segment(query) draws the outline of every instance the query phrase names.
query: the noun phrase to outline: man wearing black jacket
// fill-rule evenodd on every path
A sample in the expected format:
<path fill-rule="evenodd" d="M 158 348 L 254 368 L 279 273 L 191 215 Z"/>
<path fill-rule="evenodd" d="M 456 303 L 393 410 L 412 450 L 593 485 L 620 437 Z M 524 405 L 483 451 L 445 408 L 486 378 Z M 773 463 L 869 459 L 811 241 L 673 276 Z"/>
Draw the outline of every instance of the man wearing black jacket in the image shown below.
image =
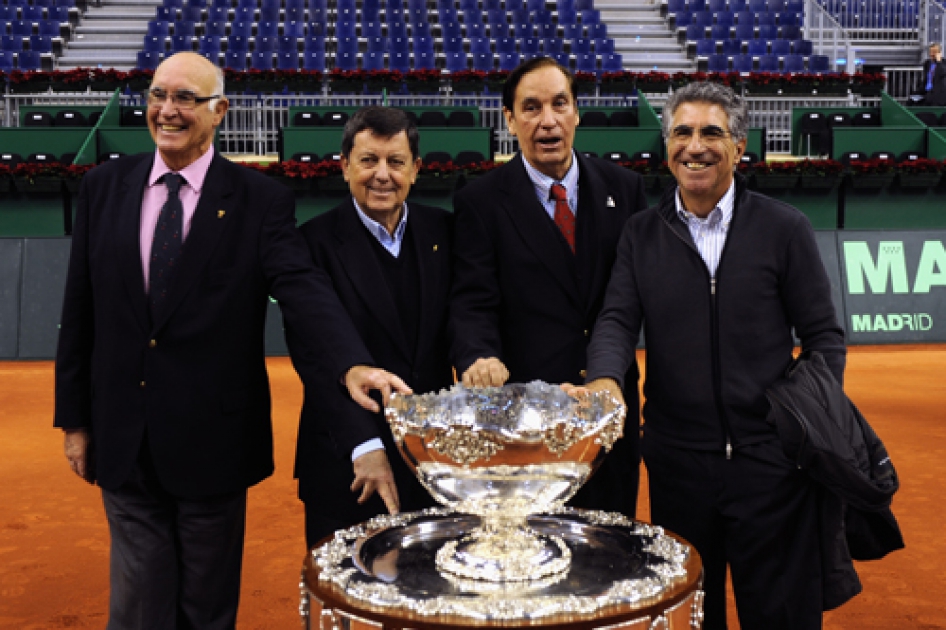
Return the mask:
<path fill-rule="evenodd" d="M 749 118 L 743 101 L 729 89 L 713 83 L 695 83 L 676 92 L 665 105 L 663 121 L 669 165 L 679 184 L 655 207 L 631 217 L 624 229 L 604 306 L 588 350 L 589 387 L 619 395 L 627 367 L 632 363 L 641 325 L 646 325 L 647 358 L 642 452 L 649 476 L 652 521 L 682 535 L 698 549 L 705 567 L 705 625 L 707 629 L 726 628 L 725 579 L 729 566 L 742 629 L 799 629 L 821 628 L 821 561 L 817 525 L 817 490 L 784 454 L 773 427 L 765 421 L 768 409 L 765 391 L 793 360 L 793 329 L 805 349 L 820 350 L 839 383 L 843 376 L 845 347 L 831 299 L 829 282 L 817 249 L 811 224 L 797 209 L 748 190 L 734 169 L 745 149 Z"/>

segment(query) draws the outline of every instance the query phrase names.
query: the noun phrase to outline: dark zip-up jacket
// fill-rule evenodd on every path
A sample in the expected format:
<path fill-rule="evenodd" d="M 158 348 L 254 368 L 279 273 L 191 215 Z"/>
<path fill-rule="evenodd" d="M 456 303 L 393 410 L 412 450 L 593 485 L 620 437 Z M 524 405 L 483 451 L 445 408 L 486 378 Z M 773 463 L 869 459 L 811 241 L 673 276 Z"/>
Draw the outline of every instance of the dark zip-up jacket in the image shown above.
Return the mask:
<path fill-rule="evenodd" d="M 743 178 L 737 174 L 733 216 L 715 278 L 711 278 L 686 226 L 677 215 L 673 192 L 666 194 L 657 206 L 632 216 L 624 228 L 606 298 L 588 353 L 588 381 L 606 376 L 621 382 L 634 355 L 642 324 L 647 350 L 644 417 L 646 434 L 672 445 L 703 450 L 729 449 L 778 437 L 766 418 L 769 407 L 764 391 L 781 376 L 793 358 L 793 328 L 804 349 L 820 350 L 838 381 L 842 382 L 846 350 L 831 298 L 830 284 L 818 251 L 811 224 L 800 210 L 747 189 Z"/>

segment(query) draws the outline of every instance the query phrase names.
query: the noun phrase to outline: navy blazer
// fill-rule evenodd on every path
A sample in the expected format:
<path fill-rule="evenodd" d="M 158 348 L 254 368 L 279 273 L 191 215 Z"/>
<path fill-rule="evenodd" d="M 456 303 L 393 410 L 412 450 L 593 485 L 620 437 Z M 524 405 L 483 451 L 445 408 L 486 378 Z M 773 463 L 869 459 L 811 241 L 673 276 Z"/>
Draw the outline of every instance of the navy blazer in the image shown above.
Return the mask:
<path fill-rule="evenodd" d="M 208 171 L 178 267 L 162 310 L 151 315 L 144 289 L 139 237 L 141 199 L 153 162 L 153 154 L 141 154 L 109 162 L 93 169 L 83 180 L 79 195 L 56 363 L 56 426 L 91 428 L 98 484 L 113 491 L 126 480 L 137 458 L 146 431 L 158 478 L 166 490 L 178 496 L 198 497 L 246 489 L 273 472 L 270 394 L 264 356 L 264 327 L 269 295 L 279 301 L 285 323 L 323 355 L 338 379 L 351 365 L 372 363 L 325 276 L 315 269 L 295 226 L 293 193 L 269 178 L 215 155 Z"/>
<path fill-rule="evenodd" d="M 407 224 L 418 265 L 420 302 L 416 344 L 407 343 L 394 298 L 389 289 L 368 233 L 350 198 L 332 210 L 305 223 L 301 230 L 316 265 L 331 277 L 334 288 L 377 365 L 400 376 L 417 394 L 433 391 L 452 385 L 452 372 L 448 357 L 446 321 L 452 262 L 452 214 L 442 209 L 410 203 Z M 300 494 L 312 498 L 314 493 L 322 501 L 330 501 L 336 514 L 348 512 L 352 523 L 385 511 L 382 506 L 357 506 L 350 488 L 353 478 L 351 455 L 353 448 L 373 438 L 382 438 L 401 495 L 402 509 L 413 509 L 411 496 L 428 505 L 431 499 L 407 468 L 395 446 L 382 413 L 372 414 L 358 406 L 326 378 L 306 384 L 296 455 L 296 475 L 300 480 Z M 319 360 L 304 356 L 303 348 L 290 336 L 290 350 L 297 364 L 311 363 L 318 369 L 324 369 Z"/>

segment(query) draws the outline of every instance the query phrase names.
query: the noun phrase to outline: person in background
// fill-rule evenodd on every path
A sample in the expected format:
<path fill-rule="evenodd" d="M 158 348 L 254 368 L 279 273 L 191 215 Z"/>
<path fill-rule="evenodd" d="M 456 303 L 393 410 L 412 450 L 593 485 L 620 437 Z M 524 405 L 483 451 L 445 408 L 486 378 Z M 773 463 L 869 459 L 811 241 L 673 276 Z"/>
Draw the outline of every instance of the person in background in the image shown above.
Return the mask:
<path fill-rule="evenodd" d="M 64 429 L 66 458 L 77 475 L 100 485 L 111 537 L 108 630 L 233 629 L 237 616 L 248 488 L 271 475 L 274 467 L 269 386 L 264 355 L 264 324 L 270 295 L 279 301 L 286 326 L 330 367 L 321 372 L 300 371 L 303 380 L 328 377 L 362 404 L 377 409 L 369 389 L 410 391 L 399 378 L 375 367 L 325 275 L 316 270 L 295 225 L 293 195 L 288 189 L 215 153 L 214 132 L 228 109 L 222 72 L 201 55 L 180 52 L 158 66 L 147 94 L 147 120 L 157 151 L 107 162 L 90 172 L 81 183 L 56 359 L 55 426 Z"/>
<path fill-rule="evenodd" d="M 643 180 L 639 175 L 607 161 L 583 156 L 572 149 L 579 118 L 575 77 L 551 58 L 539 57 L 525 62 L 510 73 L 503 88 L 503 112 L 510 132 L 516 136 L 521 150 L 511 161 L 463 188 L 454 197 L 456 262 L 450 309 L 452 362 L 466 387 L 500 386 L 508 381 L 584 382 L 587 346 L 605 295 L 621 229 L 630 216 L 646 207 Z M 632 518 L 636 511 L 639 459 L 638 448 L 639 414 L 636 389 L 626 392 L 629 406 L 623 440 L 618 441 L 599 469 L 571 501 L 573 506 L 618 511 Z M 627 369 L 633 376 L 637 366 L 629 365 Z"/>
<path fill-rule="evenodd" d="M 326 272 L 376 364 L 401 377 L 418 394 L 449 387 L 453 381 L 446 336 L 446 320 L 452 261 L 452 213 L 406 200 L 421 164 L 417 126 L 401 109 L 371 106 L 358 110 L 346 124 L 342 138 L 341 165 L 352 196 L 333 209 L 300 227 L 316 265 Z M 299 480 L 299 496 L 305 507 L 306 537 L 308 548 L 337 529 L 347 528 L 380 513 L 417 510 L 432 505 L 432 499 L 403 461 L 383 415 L 361 409 L 328 378 L 332 365 L 304 353 L 304 346 L 290 338 L 290 350 L 297 364 L 312 361 L 327 377 L 306 385 L 298 438 L 295 473 Z"/>
<path fill-rule="evenodd" d="M 942 54 L 942 47 L 938 42 L 929 45 L 929 58 L 923 63 L 923 71 L 920 79 L 924 95 L 923 105 L 946 106 L 946 67 L 943 63 Z"/>
<path fill-rule="evenodd" d="M 624 377 L 633 361 L 642 324 L 646 330 L 646 374 L 642 454 L 648 473 L 652 522 L 678 534 L 695 546 L 704 565 L 705 629 L 726 629 L 726 571 L 730 569 L 740 625 L 745 630 L 804 630 L 822 627 L 823 586 L 832 576 L 823 572 L 819 532 L 818 486 L 785 455 L 774 426 L 765 421 L 769 408 L 765 393 L 792 362 L 795 332 L 804 350 L 820 350 L 838 381 L 842 381 L 846 354 L 843 333 L 837 321 L 829 283 L 809 220 L 794 207 L 748 190 L 744 179 L 734 173 L 747 142 L 748 115 L 744 101 L 719 83 L 690 83 L 670 96 L 663 110 L 663 128 L 669 164 L 678 184 L 657 206 L 631 218 L 624 229 L 606 299 L 588 351 L 589 389 L 610 391 L 615 397 L 637 385 Z"/>

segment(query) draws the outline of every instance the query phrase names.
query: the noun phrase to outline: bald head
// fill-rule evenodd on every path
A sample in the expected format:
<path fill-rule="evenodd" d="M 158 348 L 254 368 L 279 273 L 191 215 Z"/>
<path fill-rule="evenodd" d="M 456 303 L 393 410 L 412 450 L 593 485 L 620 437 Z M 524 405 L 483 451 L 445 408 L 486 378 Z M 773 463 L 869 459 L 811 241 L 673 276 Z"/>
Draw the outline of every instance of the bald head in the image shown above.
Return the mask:
<path fill-rule="evenodd" d="M 228 108 L 228 102 L 223 95 L 223 79 L 221 70 L 202 56 L 192 52 L 183 52 L 174 55 L 160 64 L 156 70 L 151 85 L 152 91 L 158 91 L 163 95 L 162 99 L 150 99 L 148 111 L 148 125 L 161 157 L 172 170 L 179 171 L 198 159 L 208 151 L 212 143 L 215 129 L 221 123 Z M 189 99 L 189 103 L 183 105 L 179 95 L 187 95 L 202 100 L 211 97 L 206 106 Z"/>

